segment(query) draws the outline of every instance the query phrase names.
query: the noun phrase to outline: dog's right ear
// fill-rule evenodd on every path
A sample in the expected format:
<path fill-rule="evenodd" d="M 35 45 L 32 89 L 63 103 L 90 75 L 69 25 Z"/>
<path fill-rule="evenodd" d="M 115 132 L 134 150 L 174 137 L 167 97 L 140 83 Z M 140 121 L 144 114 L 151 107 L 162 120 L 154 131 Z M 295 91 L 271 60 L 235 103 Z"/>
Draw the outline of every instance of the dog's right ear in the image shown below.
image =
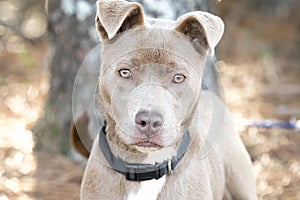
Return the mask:
<path fill-rule="evenodd" d="M 129 2 L 121 0 L 99 0 L 97 3 L 96 28 L 97 26 L 98 33 L 102 40 L 108 39 L 112 39 L 116 34 L 121 32 L 144 25 L 144 14 L 141 5 L 135 2 Z"/>
<path fill-rule="evenodd" d="M 209 13 L 200 11 L 193 11 L 195 12 L 190 12 L 184 15 L 178 19 L 177 24 L 175 30 L 180 32 L 188 36 L 192 39 L 193 42 L 197 43 L 203 47 L 206 51 L 209 51 L 211 56 L 215 55 L 214 54 L 214 50 L 216 46 L 220 40 L 224 32 L 224 24 L 221 18 Z"/>

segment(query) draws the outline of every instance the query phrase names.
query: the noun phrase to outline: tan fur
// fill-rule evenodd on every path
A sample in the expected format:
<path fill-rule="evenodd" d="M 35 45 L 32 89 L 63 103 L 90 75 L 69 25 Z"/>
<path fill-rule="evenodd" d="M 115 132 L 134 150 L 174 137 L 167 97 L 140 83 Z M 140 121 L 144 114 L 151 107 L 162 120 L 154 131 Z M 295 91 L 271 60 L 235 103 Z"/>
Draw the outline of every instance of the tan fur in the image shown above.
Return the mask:
<path fill-rule="evenodd" d="M 112 39 L 119 29 L 125 30 L 128 29 L 143 25 L 144 19 L 143 11 L 141 7 L 138 3 L 124 3 L 119 1 L 111 0 L 107 0 L 103 1 L 98 1 L 98 11 L 106 11 L 104 12 L 98 12 L 96 19 L 97 23 L 97 29 L 101 37 L 104 38 Z M 110 18 L 113 14 L 114 18 Z"/>
<path fill-rule="evenodd" d="M 91 140 L 88 133 L 88 125 L 89 121 L 88 117 L 86 113 L 83 113 L 77 120 L 76 118 L 76 122 L 72 123 L 70 130 L 70 137 L 71 143 L 75 150 L 83 156 L 83 157 L 88 158 L 90 154 L 90 148 L 86 147 L 87 146 L 83 144 L 87 144 Z M 79 135 L 79 133 L 84 133 L 86 134 L 81 134 L 81 138 Z"/>
<path fill-rule="evenodd" d="M 96 23 L 103 46 L 100 75 L 99 94 L 101 110 L 108 124 L 107 131 L 107 139 L 114 155 L 132 163 L 147 163 L 151 164 L 169 159 L 175 155 L 184 132 L 188 129 L 191 136 L 191 143 L 185 155 L 171 175 L 165 175 L 166 180 L 156 199 L 220 199 L 226 198 L 256 200 L 255 182 L 252 171 L 250 158 L 238 135 L 233 128 L 232 120 L 223 103 L 214 94 L 207 91 L 201 91 L 201 80 L 207 52 L 212 54 L 223 33 L 224 26 L 220 18 L 204 12 L 194 12 L 186 14 L 177 21 L 148 20 L 144 21 L 143 11 L 139 4 L 114 0 L 106 1 L 98 1 L 98 13 L 96 19 Z M 94 142 L 84 175 L 81 190 L 81 199 L 126 199 L 139 191 L 142 183 L 126 181 L 125 177 L 112 169 L 105 159 L 98 145 L 98 135 Z M 165 119 L 163 129 L 151 139 L 160 143 L 161 149 L 155 151 L 143 152 L 134 145 L 135 140 L 139 140 L 144 136 L 135 128 L 134 117 L 140 108 L 160 109 Z M 210 141 L 210 132 L 216 127 L 210 127 L 216 119 L 220 124 L 220 136 L 216 137 L 214 141 Z M 184 73 L 188 78 L 181 84 L 175 84 L 170 81 L 175 73 Z M 118 69 L 129 68 L 132 74 L 132 80 L 124 79 L 119 76 Z M 209 153 L 203 157 L 203 150 L 209 149 Z M 215 145 L 215 140 L 220 140 Z"/>

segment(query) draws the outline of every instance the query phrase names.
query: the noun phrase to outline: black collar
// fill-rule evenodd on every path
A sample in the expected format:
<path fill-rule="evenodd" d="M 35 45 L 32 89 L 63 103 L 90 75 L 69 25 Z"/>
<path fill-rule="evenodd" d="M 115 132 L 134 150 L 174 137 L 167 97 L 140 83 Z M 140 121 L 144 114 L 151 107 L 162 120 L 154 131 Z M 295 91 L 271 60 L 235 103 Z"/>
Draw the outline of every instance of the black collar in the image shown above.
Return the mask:
<path fill-rule="evenodd" d="M 190 143 L 190 136 L 188 131 L 185 132 L 182 139 L 176 156 L 172 157 L 171 161 L 169 160 L 165 161 L 162 163 L 155 163 L 155 165 L 147 164 L 128 163 L 124 161 L 120 158 L 114 156 L 110 148 L 106 138 L 106 124 L 105 122 L 100 131 L 99 136 L 99 145 L 101 150 L 107 161 L 114 170 L 125 176 L 127 180 L 132 181 L 144 181 L 154 179 L 158 179 L 162 177 L 167 174 L 171 174 L 171 173 L 183 157 L 186 152 L 188 147 Z"/>

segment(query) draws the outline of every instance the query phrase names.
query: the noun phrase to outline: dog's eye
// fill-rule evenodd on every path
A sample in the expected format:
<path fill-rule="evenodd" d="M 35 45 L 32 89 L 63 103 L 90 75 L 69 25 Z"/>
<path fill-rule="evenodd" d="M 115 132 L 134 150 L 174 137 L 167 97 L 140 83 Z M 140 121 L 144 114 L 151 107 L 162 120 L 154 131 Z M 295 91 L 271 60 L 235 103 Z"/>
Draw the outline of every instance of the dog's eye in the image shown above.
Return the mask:
<path fill-rule="evenodd" d="M 185 81 L 186 77 L 182 74 L 175 74 L 172 80 L 173 82 L 177 84 L 182 83 Z"/>
<path fill-rule="evenodd" d="M 122 69 L 118 71 L 120 76 L 123 78 L 128 79 L 132 77 L 132 75 L 129 69 Z"/>

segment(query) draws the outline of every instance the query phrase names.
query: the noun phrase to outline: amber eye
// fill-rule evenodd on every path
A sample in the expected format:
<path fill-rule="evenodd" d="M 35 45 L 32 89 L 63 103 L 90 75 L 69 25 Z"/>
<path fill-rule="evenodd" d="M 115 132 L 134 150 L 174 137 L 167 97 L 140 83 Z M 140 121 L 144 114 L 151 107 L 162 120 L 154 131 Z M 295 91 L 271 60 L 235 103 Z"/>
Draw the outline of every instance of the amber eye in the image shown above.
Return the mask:
<path fill-rule="evenodd" d="M 175 74 L 172 80 L 173 82 L 177 84 L 182 83 L 185 81 L 186 77 L 182 74 Z"/>
<path fill-rule="evenodd" d="M 123 78 L 128 79 L 132 77 L 132 75 L 129 69 L 122 69 L 118 71 L 120 76 Z"/>

